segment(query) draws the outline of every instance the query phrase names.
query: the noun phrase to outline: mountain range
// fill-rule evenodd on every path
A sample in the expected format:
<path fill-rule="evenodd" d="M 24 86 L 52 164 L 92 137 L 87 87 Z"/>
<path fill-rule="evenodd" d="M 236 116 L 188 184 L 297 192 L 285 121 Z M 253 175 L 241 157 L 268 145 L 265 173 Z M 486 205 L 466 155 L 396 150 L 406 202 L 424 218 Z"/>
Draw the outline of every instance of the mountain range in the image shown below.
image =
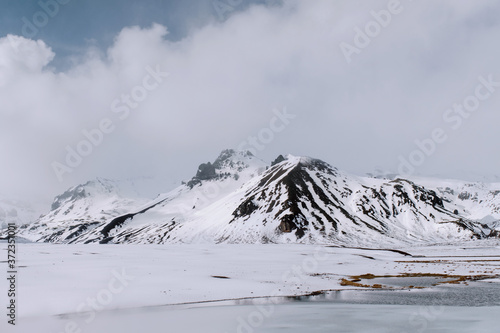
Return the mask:
<path fill-rule="evenodd" d="M 307 157 L 280 156 L 269 165 L 247 151 L 224 150 L 215 161 L 201 164 L 192 178 L 173 190 L 150 199 L 140 197 L 129 183 L 99 178 L 71 188 L 55 198 L 50 211 L 33 222 L 22 224 L 18 236 L 37 242 L 68 243 L 132 243 L 137 244 L 188 243 L 322 243 L 353 246 L 391 244 L 445 243 L 500 236 L 500 183 L 474 183 L 455 180 L 359 177 L 342 171 L 320 160 Z"/>

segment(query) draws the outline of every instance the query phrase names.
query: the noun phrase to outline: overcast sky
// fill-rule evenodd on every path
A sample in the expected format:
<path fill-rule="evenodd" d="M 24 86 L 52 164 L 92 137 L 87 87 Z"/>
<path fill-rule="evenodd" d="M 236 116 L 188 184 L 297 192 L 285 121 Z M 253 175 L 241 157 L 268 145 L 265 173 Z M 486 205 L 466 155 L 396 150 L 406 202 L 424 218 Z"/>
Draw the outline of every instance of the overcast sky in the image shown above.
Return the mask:
<path fill-rule="evenodd" d="M 161 175 L 173 184 L 193 176 L 200 162 L 213 161 L 224 148 L 250 147 L 262 160 L 271 161 L 279 154 L 303 155 L 319 158 L 341 169 L 358 175 L 378 169 L 415 174 L 472 179 L 493 178 L 500 173 L 500 157 L 498 153 L 500 110 L 500 1 L 442 1 L 399 1 L 250 1 L 242 0 L 158 1 L 99 1 L 61 0 L 23 1 L 7 0 L 0 3 L 0 153 L 2 157 L 0 187 L 4 194 L 36 194 L 52 197 L 67 188 L 95 177 L 123 178 Z"/>

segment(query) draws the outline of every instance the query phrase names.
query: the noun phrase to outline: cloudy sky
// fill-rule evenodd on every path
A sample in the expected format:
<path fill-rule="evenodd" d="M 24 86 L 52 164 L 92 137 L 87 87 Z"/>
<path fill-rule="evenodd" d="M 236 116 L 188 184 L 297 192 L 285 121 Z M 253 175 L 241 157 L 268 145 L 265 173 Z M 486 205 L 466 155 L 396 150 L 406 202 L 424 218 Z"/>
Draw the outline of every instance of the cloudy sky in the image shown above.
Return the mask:
<path fill-rule="evenodd" d="M 8 0 L 0 3 L 0 153 L 2 157 L 0 185 L 2 195 L 27 194 L 51 197 L 69 187 L 94 177 L 125 178 L 143 176 L 162 176 L 172 184 L 191 177 L 199 163 L 213 160 L 223 148 L 251 148 L 262 160 L 271 161 L 279 154 L 305 155 L 319 158 L 351 173 L 362 174 L 378 169 L 412 174 L 474 179 L 493 178 L 500 174 L 500 157 L 498 153 L 500 109 L 500 3 L 494 0 L 466 1 L 449 0 L 435 1 L 340 1 L 325 0 L 291 1 L 203 0 L 198 1 L 164 0 L 122 1 L 70 0 L 14 1 Z"/>

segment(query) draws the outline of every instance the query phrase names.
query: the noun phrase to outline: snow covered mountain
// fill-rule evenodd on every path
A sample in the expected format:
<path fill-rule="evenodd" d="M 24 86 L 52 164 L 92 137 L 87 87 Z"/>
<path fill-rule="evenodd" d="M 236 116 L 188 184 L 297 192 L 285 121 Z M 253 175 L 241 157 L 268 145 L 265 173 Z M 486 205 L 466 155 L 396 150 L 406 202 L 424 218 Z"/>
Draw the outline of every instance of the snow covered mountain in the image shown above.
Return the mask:
<path fill-rule="evenodd" d="M 21 232 L 23 236 L 32 240 L 62 243 L 140 243 L 227 242 L 264 243 L 271 242 L 330 243 L 350 245 L 431 242 L 450 242 L 498 235 L 499 202 L 496 192 L 491 188 L 469 190 L 467 195 L 454 184 L 453 189 L 444 182 L 423 185 L 406 179 L 396 178 L 392 180 L 355 176 L 342 172 L 320 160 L 295 156 L 279 157 L 270 166 L 248 152 L 224 150 L 214 162 L 201 164 L 193 178 L 179 187 L 148 202 L 120 192 L 110 181 L 98 180 L 72 188 L 55 199 L 51 212 Z"/>
<path fill-rule="evenodd" d="M 20 235 L 33 241 L 64 242 L 103 223 L 109 219 L 127 212 L 148 201 L 140 196 L 134 188 L 133 183 L 126 181 L 119 182 L 106 179 L 97 178 L 84 184 L 72 187 L 54 199 L 49 213 L 40 217 L 36 222 L 29 225 L 20 226 Z"/>

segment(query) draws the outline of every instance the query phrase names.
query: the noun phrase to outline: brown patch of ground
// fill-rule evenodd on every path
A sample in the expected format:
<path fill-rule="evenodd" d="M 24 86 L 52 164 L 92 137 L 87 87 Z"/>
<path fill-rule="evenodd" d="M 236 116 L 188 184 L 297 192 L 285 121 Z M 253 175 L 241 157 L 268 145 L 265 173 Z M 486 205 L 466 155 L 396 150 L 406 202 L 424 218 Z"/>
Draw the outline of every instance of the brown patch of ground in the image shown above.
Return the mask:
<path fill-rule="evenodd" d="M 379 278 L 398 278 L 421 277 L 434 277 L 444 279 L 432 285 L 447 284 L 456 284 L 465 283 L 467 286 L 467 282 L 472 281 L 477 281 L 492 278 L 500 277 L 500 275 L 471 275 L 467 276 L 463 275 L 456 275 L 433 273 L 403 273 L 405 274 L 393 275 L 380 275 L 366 274 L 348 277 L 350 279 L 342 278 L 340 282 L 341 286 L 351 286 L 364 288 L 387 289 L 398 289 L 379 284 L 373 284 L 361 283 L 362 280 L 369 280 Z M 409 285 L 411 286 L 404 287 L 403 289 L 409 288 L 410 289 L 424 289 L 425 287 Z"/>

